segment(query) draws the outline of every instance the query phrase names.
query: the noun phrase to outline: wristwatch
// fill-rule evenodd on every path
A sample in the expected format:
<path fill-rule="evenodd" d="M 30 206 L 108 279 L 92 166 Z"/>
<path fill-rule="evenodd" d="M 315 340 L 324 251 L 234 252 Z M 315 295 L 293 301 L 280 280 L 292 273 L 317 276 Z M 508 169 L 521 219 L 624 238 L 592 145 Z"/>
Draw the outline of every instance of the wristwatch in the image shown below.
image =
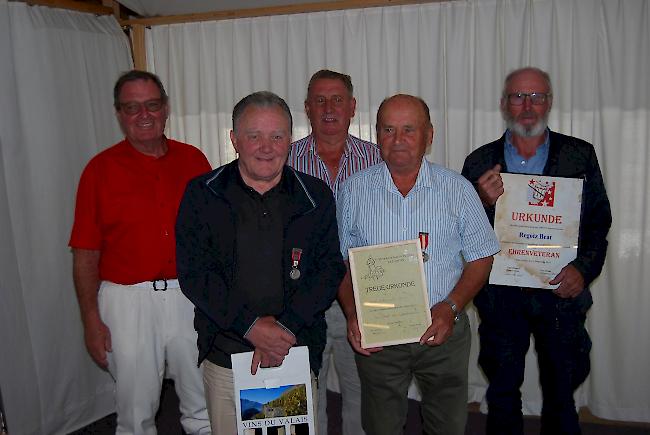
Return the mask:
<path fill-rule="evenodd" d="M 449 305 L 454 315 L 454 322 L 458 322 L 460 313 L 455 302 L 454 302 L 449 298 L 444 298 L 443 302 Z"/>

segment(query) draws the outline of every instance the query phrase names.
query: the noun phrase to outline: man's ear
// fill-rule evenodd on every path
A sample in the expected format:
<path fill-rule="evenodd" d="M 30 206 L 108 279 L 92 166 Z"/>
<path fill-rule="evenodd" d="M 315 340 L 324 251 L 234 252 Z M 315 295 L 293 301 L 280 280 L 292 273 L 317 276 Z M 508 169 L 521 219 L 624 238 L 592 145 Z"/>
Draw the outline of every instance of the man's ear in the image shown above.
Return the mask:
<path fill-rule="evenodd" d="M 234 134 L 234 130 L 230 130 L 230 139 L 234 149 L 235 149 L 236 153 L 240 154 L 239 153 L 238 148 L 236 135 Z"/>

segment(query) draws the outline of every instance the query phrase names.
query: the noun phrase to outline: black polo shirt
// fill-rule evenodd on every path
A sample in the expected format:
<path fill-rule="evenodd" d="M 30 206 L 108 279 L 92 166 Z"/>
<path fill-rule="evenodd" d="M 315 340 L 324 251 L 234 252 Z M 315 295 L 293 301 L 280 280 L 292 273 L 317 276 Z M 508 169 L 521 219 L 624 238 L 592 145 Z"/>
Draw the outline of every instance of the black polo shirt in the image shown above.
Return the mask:
<path fill-rule="evenodd" d="M 237 200 L 233 204 L 236 233 L 234 284 L 235 291 L 244 296 L 247 306 L 260 316 L 277 315 L 283 311 L 283 301 L 284 297 L 282 260 L 284 224 L 283 211 L 287 208 L 289 197 L 284 175 L 278 184 L 263 194 L 246 185 L 238 170 L 232 192 Z"/>

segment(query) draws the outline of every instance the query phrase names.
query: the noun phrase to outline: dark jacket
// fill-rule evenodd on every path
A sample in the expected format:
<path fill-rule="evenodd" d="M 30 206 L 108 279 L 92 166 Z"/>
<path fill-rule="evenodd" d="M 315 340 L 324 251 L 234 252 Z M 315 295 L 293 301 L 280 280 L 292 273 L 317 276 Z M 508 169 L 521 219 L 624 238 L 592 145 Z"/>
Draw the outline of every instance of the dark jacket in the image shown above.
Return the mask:
<path fill-rule="evenodd" d="M 570 263 L 583 275 L 586 288 L 600 273 L 604 263 L 608 243 L 606 238 L 612 221 L 610 205 L 597 159 L 593 146 L 584 140 L 550 131 L 548 159 L 542 175 L 575 178 L 582 178 L 584 182 L 577 258 Z M 476 188 L 478 179 L 484 172 L 498 164 L 507 172 L 504 153 L 505 133 L 501 138 L 477 149 L 466 158 L 462 173 Z M 490 221 L 494 226 L 494 207 L 486 207 L 486 212 Z"/>
<path fill-rule="evenodd" d="M 195 327 L 198 333 L 199 363 L 209 355 L 212 362 L 224 367 L 230 367 L 230 354 L 254 350 L 252 345 L 243 337 L 259 314 L 248 308 L 242 296 L 233 290 L 237 241 L 231 189 L 234 171 L 238 171 L 237 160 L 195 179 L 188 184 L 180 206 L 176 224 L 177 270 L 182 291 L 195 305 Z M 284 226 L 282 257 L 284 284 L 283 311 L 275 317 L 297 337 L 297 345 L 305 345 L 309 347 L 311 369 L 317 373 L 320 367 L 326 332 L 324 313 L 334 299 L 345 270 L 340 251 L 333 196 L 326 183 L 285 166 L 282 178 L 293 200 L 283 214 Z M 292 248 L 303 249 L 299 267 L 301 274 L 297 281 L 290 278 Z"/>

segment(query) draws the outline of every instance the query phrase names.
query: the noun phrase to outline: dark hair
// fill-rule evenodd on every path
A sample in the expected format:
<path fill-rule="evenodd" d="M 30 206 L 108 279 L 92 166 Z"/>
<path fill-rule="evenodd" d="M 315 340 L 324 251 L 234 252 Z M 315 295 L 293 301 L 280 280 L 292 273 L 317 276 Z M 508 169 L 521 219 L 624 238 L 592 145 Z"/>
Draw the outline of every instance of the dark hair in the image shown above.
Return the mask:
<path fill-rule="evenodd" d="M 270 107 L 275 106 L 280 107 L 285 114 L 289 122 L 289 130 L 291 133 L 292 127 L 292 116 L 286 101 L 274 93 L 269 91 L 259 91 L 248 95 L 242 99 L 234 106 L 232 115 L 233 129 L 237 133 L 238 123 L 240 118 L 247 107 L 251 106 L 264 107 Z"/>
<path fill-rule="evenodd" d="M 153 82 L 158 88 L 160 92 L 160 97 L 164 104 L 168 101 L 168 96 L 159 77 L 152 73 L 145 71 L 135 69 L 124 73 L 119 77 L 114 87 L 113 93 L 114 99 L 114 106 L 116 110 L 119 110 L 120 106 L 119 96 L 122 88 L 128 82 L 139 80 L 148 80 Z"/>
<path fill-rule="evenodd" d="M 323 79 L 330 79 L 337 80 L 341 81 L 349 92 L 349 96 L 353 96 L 353 87 L 350 75 L 348 75 L 326 69 L 322 69 L 313 74 L 309 82 L 307 92 L 308 96 L 313 84 L 316 80 Z"/>
<path fill-rule="evenodd" d="M 432 125 L 430 115 L 430 111 L 428 106 L 426 102 L 422 98 L 410 95 L 404 94 L 397 94 L 390 97 L 385 98 L 380 105 L 377 112 L 377 117 L 376 122 L 378 127 L 380 116 L 385 104 L 391 100 L 398 97 L 406 97 L 414 100 L 421 104 L 424 115 L 426 120 L 429 125 Z"/>

